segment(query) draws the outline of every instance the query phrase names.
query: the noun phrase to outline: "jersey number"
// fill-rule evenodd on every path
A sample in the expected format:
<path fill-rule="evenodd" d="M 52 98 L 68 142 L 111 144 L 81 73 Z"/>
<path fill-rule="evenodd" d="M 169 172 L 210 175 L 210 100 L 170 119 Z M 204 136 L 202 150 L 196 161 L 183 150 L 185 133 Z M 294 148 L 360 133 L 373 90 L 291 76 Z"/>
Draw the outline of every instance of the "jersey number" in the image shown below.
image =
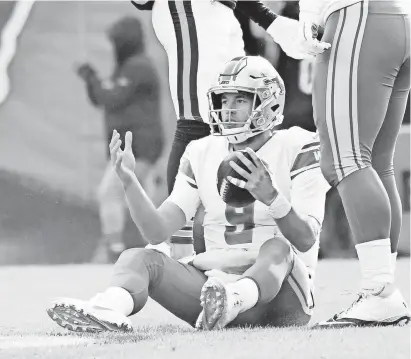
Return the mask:
<path fill-rule="evenodd" d="M 312 95 L 313 76 L 314 64 L 314 60 L 312 59 L 304 59 L 299 62 L 299 88 L 301 92 L 307 95 Z"/>
<path fill-rule="evenodd" d="M 231 224 L 230 226 L 226 226 L 225 235 L 225 240 L 228 245 L 243 244 L 252 242 L 253 229 L 255 228 L 254 219 L 254 202 L 246 207 L 240 208 L 235 208 L 227 205 L 225 212 L 227 222 Z"/>

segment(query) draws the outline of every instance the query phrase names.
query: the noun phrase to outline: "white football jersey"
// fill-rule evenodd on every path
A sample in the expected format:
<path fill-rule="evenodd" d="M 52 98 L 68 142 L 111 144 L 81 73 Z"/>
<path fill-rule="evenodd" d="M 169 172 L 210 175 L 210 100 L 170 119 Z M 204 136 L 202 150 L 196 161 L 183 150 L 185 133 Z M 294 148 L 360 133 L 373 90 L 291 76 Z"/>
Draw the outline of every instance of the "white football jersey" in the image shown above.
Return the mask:
<path fill-rule="evenodd" d="M 233 14 L 233 10 L 218 1 L 202 0 L 183 1 L 179 0 L 156 0 L 153 8 L 152 23 L 157 37 L 167 53 L 169 73 L 169 81 L 170 91 L 177 117 L 181 119 L 200 120 L 208 123 L 208 100 L 206 95 L 209 88 L 214 85 L 223 64 L 238 56 L 245 56 L 244 49 L 243 34 L 239 23 Z"/>
<path fill-rule="evenodd" d="M 228 205 L 221 199 L 217 189 L 217 171 L 221 162 L 230 153 L 228 140 L 223 137 L 209 136 L 189 144 L 182 158 L 174 189 L 168 200 L 172 201 L 182 209 L 188 221 L 193 217 L 200 202 L 204 205 L 205 215 L 203 224 L 206 250 L 214 249 L 237 248 L 258 249 L 266 240 L 282 235 L 274 219 L 267 211 L 267 206 L 258 200 L 244 208 L 235 208 Z M 321 225 L 324 215 L 325 194 L 330 187 L 322 175 L 319 165 L 319 140 L 317 135 L 297 127 L 279 131 L 256 152 L 259 157 L 267 163 L 277 188 L 290 202 L 297 213 L 309 215 L 315 218 Z M 318 246 L 316 246 L 314 257 L 306 261 L 307 266 L 314 267 L 317 260 Z"/>

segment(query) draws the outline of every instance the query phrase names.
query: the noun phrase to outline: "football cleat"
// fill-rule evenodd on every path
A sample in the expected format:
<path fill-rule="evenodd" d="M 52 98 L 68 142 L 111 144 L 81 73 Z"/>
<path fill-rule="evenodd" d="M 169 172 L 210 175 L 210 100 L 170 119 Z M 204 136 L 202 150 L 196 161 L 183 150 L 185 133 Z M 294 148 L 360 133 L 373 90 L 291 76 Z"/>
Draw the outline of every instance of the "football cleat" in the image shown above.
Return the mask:
<path fill-rule="evenodd" d="M 411 318 L 410 312 L 398 288 L 390 295 L 386 297 L 364 293 L 360 293 L 356 299 L 349 308 L 337 314 L 332 318 L 326 321 L 315 324 L 311 329 L 343 328 L 348 327 L 362 327 L 385 326 L 403 326 L 409 323 Z"/>
<path fill-rule="evenodd" d="M 210 278 L 204 285 L 201 291 L 200 301 L 203 309 L 197 320 L 196 327 L 198 329 L 207 330 L 222 329 L 235 319 L 241 311 L 243 302 L 240 297 L 239 294 L 231 290 L 229 286 L 225 285 L 224 282 L 217 278 Z"/>
<path fill-rule="evenodd" d="M 56 298 L 51 304 L 50 308 L 47 309 L 47 313 L 52 320 L 62 327 L 71 331 L 80 332 L 96 333 L 109 331 L 118 332 L 129 332 L 133 331 L 131 321 L 121 313 L 116 312 L 99 304 L 99 294 L 89 301 L 85 301 L 69 298 Z"/>

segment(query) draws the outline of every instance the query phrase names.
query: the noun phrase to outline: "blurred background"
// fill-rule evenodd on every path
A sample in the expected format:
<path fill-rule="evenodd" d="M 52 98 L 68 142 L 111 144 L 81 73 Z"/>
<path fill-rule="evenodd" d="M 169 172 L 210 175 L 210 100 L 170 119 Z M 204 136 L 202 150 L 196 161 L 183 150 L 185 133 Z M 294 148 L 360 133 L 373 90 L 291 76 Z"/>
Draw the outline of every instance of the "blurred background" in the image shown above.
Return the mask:
<path fill-rule="evenodd" d="M 107 36 L 107 30 L 112 24 L 126 16 L 136 17 L 142 25 L 146 54 L 155 69 L 159 83 L 158 107 L 160 107 L 162 150 L 156 162 L 151 164 L 150 193 L 155 203 L 159 205 L 166 196 L 166 163 L 174 133 L 176 120 L 168 88 L 168 73 L 166 56 L 153 31 L 150 11 L 137 11 L 129 1 L 35 1 L 0 1 L 0 265 L 21 264 L 50 264 L 83 263 L 91 261 L 102 236 L 97 199 L 97 191 L 107 164 L 107 131 L 102 110 L 90 103 L 85 85 L 76 72 L 79 65 L 85 62 L 91 63 L 102 79 L 112 76 L 115 60 L 112 48 Z M 325 220 L 321 241 L 321 257 L 351 257 L 355 255 L 350 233 L 338 194 L 333 190 L 328 193 Z M 396 177 L 403 204 L 404 218 L 399 255 L 410 256 L 410 114 L 408 105 L 403 127 L 398 141 L 395 159 Z M 240 15 L 236 15 L 242 26 L 247 54 L 266 56 L 285 78 L 287 90 L 295 80 L 286 78 L 290 67 L 295 66 L 299 71 L 310 64 L 293 63 L 293 59 L 286 59 L 269 37 L 259 28 Z M 287 97 L 285 128 L 296 124 L 314 131 L 312 118 L 300 122 L 299 105 Z M 128 215 L 124 233 L 126 247 L 146 245 Z M 284 11 L 284 2 L 277 1 L 268 3 L 276 12 Z M 303 92 L 309 100 L 311 93 L 309 83 Z M 154 140 L 151 146 L 158 146 Z"/>

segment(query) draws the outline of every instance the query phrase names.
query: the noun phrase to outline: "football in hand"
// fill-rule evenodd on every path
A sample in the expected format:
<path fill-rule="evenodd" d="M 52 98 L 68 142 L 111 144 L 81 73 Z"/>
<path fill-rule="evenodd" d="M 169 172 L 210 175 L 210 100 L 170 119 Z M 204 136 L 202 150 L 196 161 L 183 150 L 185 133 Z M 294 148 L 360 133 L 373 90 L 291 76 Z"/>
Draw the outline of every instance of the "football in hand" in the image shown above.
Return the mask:
<path fill-rule="evenodd" d="M 250 193 L 247 189 L 244 189 L 232 184 L 232 183 L 227 180 L 227 177 L 230 176 L 244 181 L 245 179 L 239 174 L 230 166 L 229 162 L 232 161 L 248 172 L 250 172 L 246 166 L 237 157 L 234 152 L 227 156 L 221 163 L 218 169 L 217 174 L 217 189 L 220 196 L 223 200 L 226 203 L 230 206 L 238 208 L 245 207 L 253 203 L 255 199 Z M 249 154 L 245 151 L 241 151 L 247 159 L 252 160 Z"/>

